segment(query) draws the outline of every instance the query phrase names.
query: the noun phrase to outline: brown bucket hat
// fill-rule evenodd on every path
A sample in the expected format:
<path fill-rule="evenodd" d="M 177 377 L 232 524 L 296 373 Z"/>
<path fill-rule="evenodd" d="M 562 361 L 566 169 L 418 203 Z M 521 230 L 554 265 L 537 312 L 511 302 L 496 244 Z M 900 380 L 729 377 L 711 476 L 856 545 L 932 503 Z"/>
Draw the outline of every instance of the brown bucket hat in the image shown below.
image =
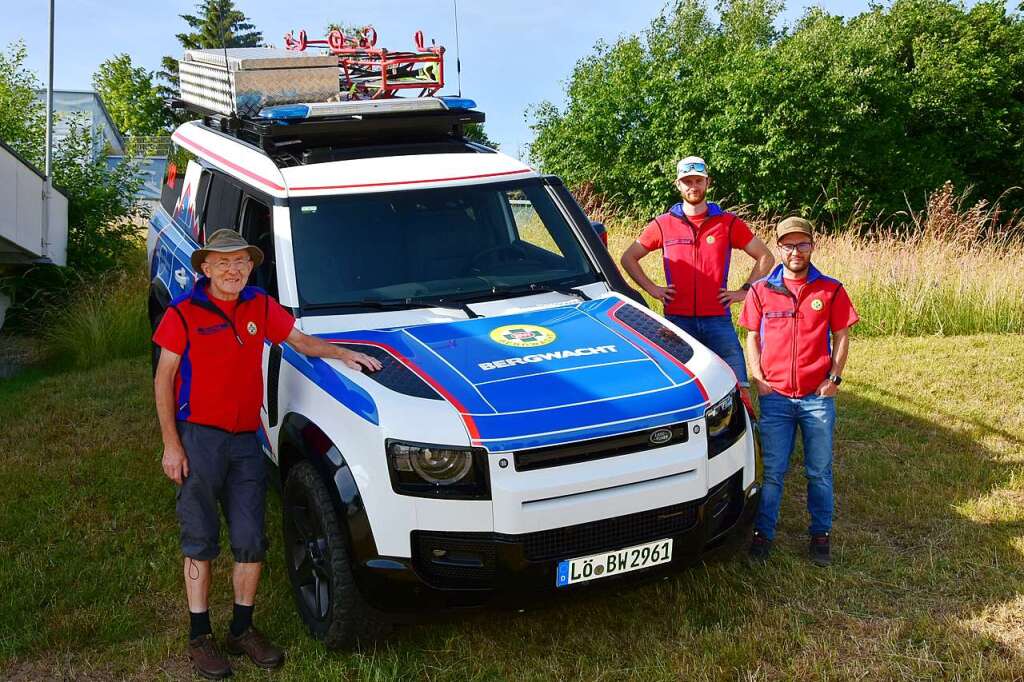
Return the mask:
<path fill-rule="evenodd" d="M 219 229 L 210 236 L 204 247 L 198 249 L 191 254 L 191 261 L 193 268 L 197 273 L 201 271 L 201 265 L 210 253 L 228 253 L 243 250 L 248 251 L 253 261 L 253 267 L 258 267 L 264 260 L 263 252 L 258 247 L 248 244 L 244 238 L 236 231 L 229 229 Z"/>

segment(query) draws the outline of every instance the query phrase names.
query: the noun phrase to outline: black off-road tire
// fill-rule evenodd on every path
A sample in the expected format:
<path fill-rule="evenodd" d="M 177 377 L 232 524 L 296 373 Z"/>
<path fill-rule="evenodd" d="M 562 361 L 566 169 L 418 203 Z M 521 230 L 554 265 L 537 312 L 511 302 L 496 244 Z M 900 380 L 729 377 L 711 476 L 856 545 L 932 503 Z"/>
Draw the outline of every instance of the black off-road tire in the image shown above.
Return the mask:
<path fill-rule="evenodd" d="M 332 649 L 347 648 L 382 637 L 391 629 L 387 620 L 365 602 L 355 583 L 347 539 L 324 481 L 310 462 L 304 460 L 291 468 L 283 488 L 282 503 L 285 559 L 296 605 L 302 619 L 313 636 Z M 302 569 L 303 561 L 316 565 L 310 572 L 321 575 L 310 589 L 310 574 Z M 310 592 L 322 595 L 325 586 L 327 603 L 317 602 Z M 317 548 L 309 549 L 312 541 Z M 300 529 L 302 523 L 308 524 L 306 528 Z M 319 554 L 319 562 L 313 558 Z"/>

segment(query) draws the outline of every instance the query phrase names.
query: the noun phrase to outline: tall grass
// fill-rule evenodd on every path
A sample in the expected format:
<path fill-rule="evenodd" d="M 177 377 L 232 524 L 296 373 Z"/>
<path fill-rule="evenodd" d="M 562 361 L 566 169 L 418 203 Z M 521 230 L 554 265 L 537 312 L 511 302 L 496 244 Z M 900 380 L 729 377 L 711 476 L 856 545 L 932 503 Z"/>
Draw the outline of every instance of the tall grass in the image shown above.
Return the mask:
<path fill-rule="evenodd" d="M 114 359 L 136 357 L 145 353 L 149 347 L 150 331 L 147 316 L 147 282 L 143 267 L 133 262 L 130 269 L 112 272 L 72 289 L 68 300 L 63 305 L 52 307 L 44 317 L 42 338 L 47 357 L 57 364 L 81 369 L 94 367 Z"/>
<path fill-rule="evenodd" d="M 969 335 L 983 333 L 1024 333 L 1024 222 L 1017 216 L 1001 217 L 997 207 L 980 203 L 965 207 L 962 197 L 948 184 L 930 197 L 925 211 L 901 214 L 902 222 L 857 216 L 834 234 L 819 235 L 813 259 L 819 269 L 843 282 L 863 320 L 853 331 L 861 336 Z M 642 228 L 642 221 L 631 220 L 584 191 L 582 203 L 607 223 L 609 230 L 609 246 L 616 258 L 631 244 Z M 774 249 L 773 229 L 778 219 L 744 216 L 754 230 Z M 750 261 L 735 257 L 729 283 L 735 288 L 748 276 Z M 661 260 L 650 256 L 642 264 L 654 281 L 664 282 Z"/>

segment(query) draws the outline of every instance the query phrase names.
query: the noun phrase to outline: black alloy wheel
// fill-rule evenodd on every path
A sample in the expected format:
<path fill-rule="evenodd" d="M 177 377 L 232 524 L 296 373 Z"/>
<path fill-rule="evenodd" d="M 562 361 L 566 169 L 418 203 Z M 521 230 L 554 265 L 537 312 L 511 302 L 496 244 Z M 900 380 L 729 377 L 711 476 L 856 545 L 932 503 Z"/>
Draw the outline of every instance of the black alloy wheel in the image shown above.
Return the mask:
<path fill-rule="evenodd" d="M 313 636 L 330 648 L 345 648 L 363 640 L 376 638 L 387 631 L 387 622 L 365 602 L 355 585 L 346 538 L 324 481 L 310 462 L 302 461 L 291 469 L 284 485 L 282 502 L 285 557 L 294 597 L 301 617 Z"/>

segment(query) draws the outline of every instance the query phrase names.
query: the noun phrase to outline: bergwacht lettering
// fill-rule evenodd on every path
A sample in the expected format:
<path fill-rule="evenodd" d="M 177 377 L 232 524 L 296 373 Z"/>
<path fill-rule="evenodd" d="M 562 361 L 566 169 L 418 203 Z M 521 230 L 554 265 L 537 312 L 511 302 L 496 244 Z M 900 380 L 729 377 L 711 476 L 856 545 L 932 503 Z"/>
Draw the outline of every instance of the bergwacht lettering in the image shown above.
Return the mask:
<path fill-rule="evenodd" d="M 585 347 L 567 350 L 550 351 L 532 354 L 520 357 L 514 357 L 486 362 L 477 364 L 481 370 L 487 371 L 514 366 L 556 360 L 600 354 L 618 352 L 615 345 L 604 345 L 595 347 Z"/>

